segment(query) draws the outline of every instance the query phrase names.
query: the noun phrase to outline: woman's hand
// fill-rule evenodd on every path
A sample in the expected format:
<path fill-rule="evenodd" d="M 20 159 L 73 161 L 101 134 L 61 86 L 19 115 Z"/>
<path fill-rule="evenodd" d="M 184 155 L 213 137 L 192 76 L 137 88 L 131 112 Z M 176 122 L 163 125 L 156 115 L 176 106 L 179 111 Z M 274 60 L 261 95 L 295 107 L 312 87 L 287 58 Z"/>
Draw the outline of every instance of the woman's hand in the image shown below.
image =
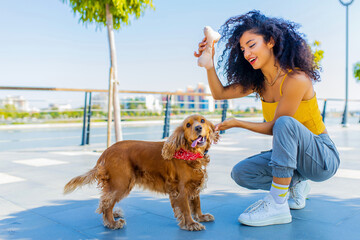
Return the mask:
<path fill-rule="evenodd" d="M 199 52 L 198 54 L 195 50 L 194 55 L 194 56 L 198 58 L 199 57 L 203 54 L 202 53 L 206 48 L 207 43 L 206 40 L 207 40 L 206 37 L 198 44 L 198 52 Z M 213 42 L 212 45 L 212 56 L 213 58 L 215 54 L 215 50 L 214 46 L 215 42 Z"/>
<path fill-rule="evenodd" d="M 237 120 L 234 118 L 230 118 L 220 123 L 215 125 L 215 131 L 221 131 L 229 129 L 235 127 L 236 125 Z"/>

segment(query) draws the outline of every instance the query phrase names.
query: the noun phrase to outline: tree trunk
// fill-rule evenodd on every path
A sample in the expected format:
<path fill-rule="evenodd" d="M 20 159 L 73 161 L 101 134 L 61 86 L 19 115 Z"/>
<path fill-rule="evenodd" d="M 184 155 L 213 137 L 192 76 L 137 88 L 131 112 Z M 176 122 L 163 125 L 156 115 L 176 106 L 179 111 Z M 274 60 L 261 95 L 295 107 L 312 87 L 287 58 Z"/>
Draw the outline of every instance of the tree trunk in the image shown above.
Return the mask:
<path fill-rule="evenodd" d="M 114 69 L 110 68 L 109 81 L 108 102 L 108 114 L 107 131 L 107 148 L 111 146 L 111 133 L 112 115 L 112 109 L 113 103 L 112 105 L 113 95 L 113 87 L 114 83 L 113 78 L 113 70 Z"/>
<path fill-rule="evenodd" d="M 113 18 L 111 13 L 110 12 L 109 6 L 110 5 L 106 4 L 106 14 L 107 24 L 108 34 L 110 53 L 110 62 L 111 66 L 110 66 L 113 70 L 112 74 L 113 76 L 113 100 L 114 118 L 115 132 L 116 142 L 121 141 L 122 139 L 121 121 L 120 110 L 120 104 L 118 95 L 117 62 L 114 33 L 113 26 Z M 110 93 L 109 96 L 110 98 Z"/>

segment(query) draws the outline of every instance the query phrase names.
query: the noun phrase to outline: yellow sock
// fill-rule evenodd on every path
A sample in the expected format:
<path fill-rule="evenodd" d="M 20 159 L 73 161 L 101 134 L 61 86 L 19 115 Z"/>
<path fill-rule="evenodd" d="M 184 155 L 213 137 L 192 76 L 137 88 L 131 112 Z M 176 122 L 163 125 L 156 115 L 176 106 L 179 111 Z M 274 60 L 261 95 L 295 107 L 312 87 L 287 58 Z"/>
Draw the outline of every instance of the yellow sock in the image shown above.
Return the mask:
<path fill-rule="evenodd" d="M 274 199 L 276 203 L 281 204 L 282 204 L 287 200 L 287 196 L 289 187 L 289 185 L 283 185 L 272 182 L 271 189 L 270 188 L 270 193 Z"/>

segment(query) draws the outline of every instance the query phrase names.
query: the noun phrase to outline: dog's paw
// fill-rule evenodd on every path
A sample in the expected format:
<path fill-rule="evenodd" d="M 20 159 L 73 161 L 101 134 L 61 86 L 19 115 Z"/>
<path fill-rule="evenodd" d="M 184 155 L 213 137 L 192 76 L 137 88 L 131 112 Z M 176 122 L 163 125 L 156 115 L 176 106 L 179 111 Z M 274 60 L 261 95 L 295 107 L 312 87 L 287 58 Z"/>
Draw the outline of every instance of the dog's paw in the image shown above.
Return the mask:
<path fill-rule="evenodd" d="M 114 218 L 123 218 L 124 216 L 123 210 L 120 208 L 114 208 L 113 214 Z"/>
<path fill-rule="evenodd" d="M 214 216 L 208 213 L 207 214 L 203 214 L 203 215 L 197 217 L 197 221 L 202 222 L 210 222 L 215 220 Z"/>
<path fill-rule="evenodd" d="M 115 220 L 115 225 L 114 229 L 120 229 L 124 227 L 125 224 L 126 226 L 126 221 L 124 219 L 120 219 L 116 221 Z"/>
<path fill-rule="evenodd" d="M 125 224 L 126 226 L 126 221 L 124 219 L 120 219 L 116 221 L 115 221 L 112 223 L 104 223 L 104 226 L 109 228 L 110 229 L 114 230 L 123 228 L 124 226 Z"/>
<path fill-rule="evenodd" d="M 197 222 L 192 222 L 194 223 L 187 224 L 182 227 L 182 229 L 190 231 L 198 231 L 205 230 L 205 226 Z"/>

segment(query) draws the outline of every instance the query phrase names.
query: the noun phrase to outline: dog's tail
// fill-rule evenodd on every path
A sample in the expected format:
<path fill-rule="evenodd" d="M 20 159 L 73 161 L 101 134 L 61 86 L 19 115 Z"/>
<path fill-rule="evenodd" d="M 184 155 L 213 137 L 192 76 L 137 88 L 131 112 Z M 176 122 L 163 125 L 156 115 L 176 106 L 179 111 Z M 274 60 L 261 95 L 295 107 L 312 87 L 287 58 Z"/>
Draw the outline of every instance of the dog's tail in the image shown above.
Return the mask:
<path fill-rule="evenodd" d="M 72 192 L 78 188 L 84 185 L 90 184 L 94 182 L 96 179 L 97 169 L 96 167 L 84 174 L 76 177 L 72 179 L 65 185 L 64 190 L 64 194 L 67 194 Z"/>

